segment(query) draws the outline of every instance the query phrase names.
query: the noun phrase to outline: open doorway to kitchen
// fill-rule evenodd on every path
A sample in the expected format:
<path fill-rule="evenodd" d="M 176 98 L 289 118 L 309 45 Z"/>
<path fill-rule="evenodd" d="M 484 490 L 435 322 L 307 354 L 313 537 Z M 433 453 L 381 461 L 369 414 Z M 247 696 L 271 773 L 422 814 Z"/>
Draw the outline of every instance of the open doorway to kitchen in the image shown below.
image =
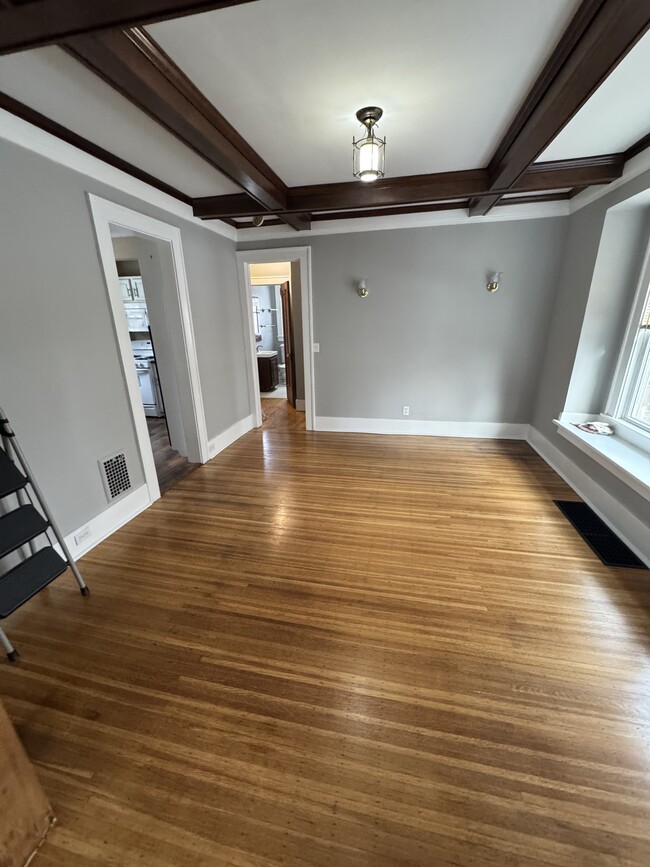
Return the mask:
<path fill-rule="evenodd" d="M 169 246 L 165 242 L 111 223 L 110 231 L 136 372 L 161 495 L 198 467 L 198 463 L 189 460 L 174 362 L 173 346 L 164 304 L 164 282 L 167 274 L 170 279 Z"/>
<path fill-rule="evenodd" d="M 249 325 L 247 340 L 249 345 L 251 398 L 256 426 L 296 430 L 313 429 L 313 382 L 310 255 L 309 248 L 238 252 L 241 268 L 242 302 Z"/>
<path fill-rule="evenodd" d="M 88 195 L 114 325 L 119 359 L 124 375 L 135 430 L 150 500 L 154 501 L 166 490 L 208 458 L 207 434 L 180 229 L 93 195 Z"/>

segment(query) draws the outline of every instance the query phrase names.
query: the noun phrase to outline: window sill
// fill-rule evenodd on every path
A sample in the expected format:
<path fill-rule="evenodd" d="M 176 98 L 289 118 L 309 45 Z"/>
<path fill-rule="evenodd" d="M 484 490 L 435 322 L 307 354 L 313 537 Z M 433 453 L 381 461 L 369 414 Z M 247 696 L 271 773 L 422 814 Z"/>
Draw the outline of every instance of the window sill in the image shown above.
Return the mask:
<path fill-rule="evenodd" d="M 650 455 L 617 436 L 602 436 L 586 433 L 568 422 L 555 420 L 558 433 L 645 498 L 650 500 Z"/>

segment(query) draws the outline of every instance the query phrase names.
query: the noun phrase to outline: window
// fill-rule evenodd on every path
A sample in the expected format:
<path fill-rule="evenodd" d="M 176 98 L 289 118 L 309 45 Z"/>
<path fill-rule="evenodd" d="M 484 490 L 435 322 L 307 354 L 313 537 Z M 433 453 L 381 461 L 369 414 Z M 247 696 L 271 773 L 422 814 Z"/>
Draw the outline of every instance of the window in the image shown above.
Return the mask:
<path fill-rule="evenodd" d="M 645 300 L 641 321 L 635 335 L 629 364 L 624 383 L 620 411 L 621 418 L 644 428 L 650 432 L 650 290 Z"/>
<path fill-rule="evenodd" d="M 614 419 L 632 426 L 637 432 L 650 438 L 650 254 L 647 258 L 643 278 L 633 308 L 614 380 L 610 403 L 610 413 Z"/>

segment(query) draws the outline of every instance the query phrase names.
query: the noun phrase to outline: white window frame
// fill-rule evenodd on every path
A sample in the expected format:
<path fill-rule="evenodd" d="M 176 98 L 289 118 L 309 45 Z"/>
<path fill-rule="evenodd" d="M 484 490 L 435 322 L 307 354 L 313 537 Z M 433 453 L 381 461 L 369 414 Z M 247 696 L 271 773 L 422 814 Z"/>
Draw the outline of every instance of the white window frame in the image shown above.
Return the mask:
<path fill-rule="evenodd" d="M 604 414 L 614 427 L 617 435 L 628 441 L 633 445 L 646 451 L 650 450 L 650 426 L 628 416 L 633 395 L 634 386 L 650 361 L 650 353 L 643 359 L 642 354 L 634 352 L 640 323 L 646 306 L 650 289 L 650 243 L 645 256 L 640 278 L 628 321 L 622 345 L 605 408 Z M 650 340 L 650 332 L 642 338 L 647 345 Z"/>

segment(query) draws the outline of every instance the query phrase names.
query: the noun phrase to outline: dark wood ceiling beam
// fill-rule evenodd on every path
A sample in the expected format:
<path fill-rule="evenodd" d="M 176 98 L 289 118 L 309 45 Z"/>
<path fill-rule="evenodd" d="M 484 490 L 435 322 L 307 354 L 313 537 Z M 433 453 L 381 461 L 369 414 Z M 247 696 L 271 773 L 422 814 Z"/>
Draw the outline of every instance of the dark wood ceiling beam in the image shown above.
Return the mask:
<path fill-rule="evenodd" d="M 101 147 L 97 145 L 17 100 L 7 94 L 0 92 L 0 108 L 1 108 L 90 155 L 163 192 L 188 205 L 193 203 L 192 197 Z"/>
<path fill-rule="evenodd" d="M 589 186 L 607 184 L 621 177 L 625 163 L 624 154 L 611 154 L 570 160 L 552 161 L 533 164 L 509 189 L 513 192 L 537 192 L 581 186 Z"/>
<path fill-rule="evenodd" d="M 126 32 L 107 33 L 97 36 L 79 37 L 64 43 L 67 51 L 217 169 L 238 184 L 255 199 L 268 208 L 282 208 L 286 206 L 286 186 L 252 150 L 236 131 L 145 32 L 136 29 Z"/>
<path fill-rule="evenodd" d="M 120 29 L 248 3 L 253 0 L 34 0 L 28 3 L 0 9 L 0 54 L 4 54 L 61 42 L 74 37 L 115 29 Z"/>
<path fill-rule="evenodd" d="M 500 198 L 500 191 L 511 188 L 551 142 L 650 27 L 650 2 L 646 0 L 583 0 L 582 4 L 498 147 L 488 167 L 491 189 L 486 195 L 479 196 L 469 212 L 473 215 L 485 215 Z"/>
<path fill-rule="evenodd" d="M 314 213 L 332 211 L 357 211 L 371 208 L 408 206 L 454 200 L 469 200 L 484 193 L 489 187 L 489 180 L 484 169 L 458 172 L 385 179 L 370 185 L 352 182 L 289 188 L 287 198 L 289 211 Z M 517 192 L 541 192 L 550 190 L 608 183 L 621 176 L 624 162 L 622 153 L 577 160 L 561 161 L 537 164 L 522 176 L 511 189 Z M 267 213 L 264 209 L 256 205 L 245 195 L 196 198 L 193 203 L 194 215 L 202 219 L 220 219 L 226 217 L 244 217 Z"/>
<path fill-rule="evenodd" d="M 288 211 L 287 186 L 215 108 L 181 70 L 145 31 L 136 28 L 128 31 L 117 31 L 67 40 L 64 45 L 69 54 L 87 67 L 156 121 L 215 168 L 239 185 L 262 209 Z M 298 218 L 288 214 L 285 222 L 297 229 L 304 229 L 308 222 L 305 216 Z"/>

